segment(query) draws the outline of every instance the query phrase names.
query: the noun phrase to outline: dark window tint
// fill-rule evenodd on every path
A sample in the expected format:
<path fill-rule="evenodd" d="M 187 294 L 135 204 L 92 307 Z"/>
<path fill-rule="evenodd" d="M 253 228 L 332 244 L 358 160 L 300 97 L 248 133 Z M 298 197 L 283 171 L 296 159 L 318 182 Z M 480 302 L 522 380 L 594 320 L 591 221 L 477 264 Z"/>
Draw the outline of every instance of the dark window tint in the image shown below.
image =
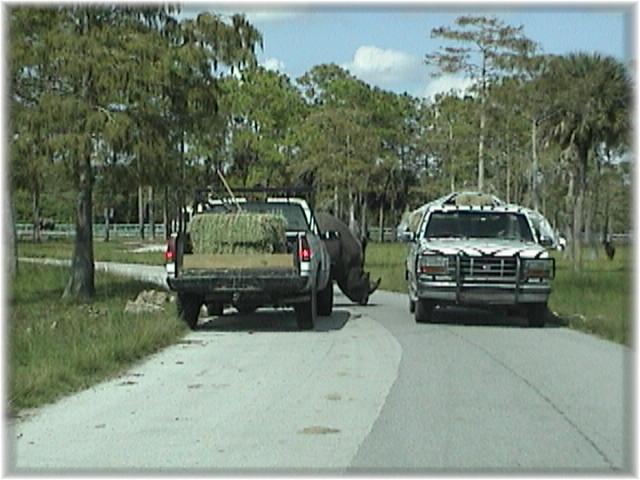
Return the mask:
<path fill-rule="evenodd" d="M 531 231 L 524 215 L 516 213 L 492 212 L 435 212 L 431 214 L 425 235 L 429 238 L 489 238 L 533 241 Z"/>

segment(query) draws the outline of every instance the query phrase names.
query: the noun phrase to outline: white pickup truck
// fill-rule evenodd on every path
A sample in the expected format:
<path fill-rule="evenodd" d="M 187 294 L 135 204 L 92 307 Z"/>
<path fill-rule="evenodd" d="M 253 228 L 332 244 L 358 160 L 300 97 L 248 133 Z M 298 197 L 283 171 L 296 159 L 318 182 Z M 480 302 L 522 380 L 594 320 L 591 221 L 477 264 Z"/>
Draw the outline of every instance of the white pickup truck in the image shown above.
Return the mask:
<path fill-rule="evenodd" d="M 282 214 L 286 221 L 286 253 L 258 254 L 195 254 L 191 252 L 189 237 L 185 232 L 172 235 L 168 242 L 166 261 L 167 281 L 171 289 L 178 293 L 177 305 L 180 317 L 192 328 L 196 328 L 201 305 L 206 304 L 210 315 L 222 315 L 225 305 L 232 305 L 242 313 L 249 313 L 262 306 L 294 306 L 299 329 L 313 329 L 318 315 L 330 315 L 333 307 L 333 289 L 330 275 L 331 261 L 323 240 L 335 238 L 336 232 L 320 232 L 312 210 L 305 199 L 288 195 L 296 193 L 291 189 L 236 189 L 234 200 L 209 198 L 195 205 L 194 215 L 234 212 L 239 203 L 243 211 Z"/>
<path fill-rule="evenodd" d="M 416 232 L 407 231 L 403 236 L 410 244 L 406 265 L 410 309 L 415 315 L 416 323 L 431 322 L 435 306 L 458 305 L 489 307 L 504 307 L 524 309 L 530 326 L 543 327 L 548 313 L 547 303 L 551 290 L 551 281 L 555 273 L 555 262 L 546 249 L 552 245 L 552 239 L 537 233 L 525 209 L 514 205 L 505 205 L 487 196 L 465 193 L 464 199 L 474 199 L 469 204 L 453 195 L 429 204 Z"/>

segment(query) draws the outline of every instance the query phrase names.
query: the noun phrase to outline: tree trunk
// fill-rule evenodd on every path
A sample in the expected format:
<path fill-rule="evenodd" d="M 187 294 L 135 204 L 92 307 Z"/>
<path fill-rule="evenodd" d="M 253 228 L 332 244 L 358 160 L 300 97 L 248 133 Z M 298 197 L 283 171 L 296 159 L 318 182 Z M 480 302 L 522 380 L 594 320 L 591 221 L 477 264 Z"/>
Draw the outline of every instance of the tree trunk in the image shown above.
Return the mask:
<path fill-rule="evenodd" d="M 539 198 L 537 185 L 538 169 L 537 140 L 537 120 L 533 117 L 531 128 L 532 156 L 532 166 L 530 182 L 531 181 L 530 187 L 531 193 L 532 205 L 534 210 L 539 211 Z"/>
<path fill-rule="evenodd" d="M 367 204 L 366 195 L 363 194 L 361 200 L 361 228 L 360 230 L 362 238 L 367 236 L 368 227 L 367 229 Z"/>
<path fill-rule="evenodd" d="M 77 200 L 76 201 L 74 250 L 72 259 L 71 274 L 63 294 L 63 298 L 70 298 L 86 300 L 95 296 L 94 273 L 93 240 L 92 231 L 92 199 L 93 173 L 90 161 L 90 153 L 86 153 L 79 175 Z"/>
<path fill-rule="evenodd" d="M 382 201 L 380 202 L 379 211 L 379 241 L 381 244 L 384 240 L 384 202 Z"/>
<path fill-rule="evenodd" d="M 483 89 L 481 101 L 480 124 L 480 130 L 478 148 L 478 190 L 482 192 L 484 187 L 484 147 L 485 135 L 486 113 L 485 108 L 486 100 L 485 98 L 486 94 Z"/>
<path fill-rule="evenodd" d="M 165 232 L 165 239 L 170 238 L 171 232 L 169 214 L 169 202 L 168 187 L 164 187 L 163 210 L 163 217 Z"/>
<path fill-rule="evenodd" d="M 338 185 L 337 187 L 337 183 L 334 187 L 333 197 L 334 205 L 334 215 L 339 218 L 340 213 L 339 206 Z"/>
<path fill-rule="evenodd" d="M 33 243 L 40 243 L 41 241 L 40 213 L 40 195 L 39 186 L 35 186 L 33 193 L 32 216 L 33 225 L 32 238 Z"/>
<path fill-rule="evenodd" d="M 511 175 L 511 161 L 509 153 L 507 153 L 506 167 L 506 201 L 507 203 L 511 203 L 511 187 L 510 183 Z"/>
<path fill-rule="evenodd" d="M 12 200 L 11 187 L 10 187 L 5 190 L 4 201 L 4 214 L 5 228 L 7 240 L 7 249 L 5 252 L 5 267 L 8 274 L 8 280 L 12 280 L 16 275 L 18 268 L 17 257 L 18 259 L 17 250 L 16 232 L 15 221 L 15 214 Z"/>
<path fill-rule="evenodd" d="M 144 216 L 144 199 L 143 188 L 140 184 L 138 187 L 138 218 L 139 228 L 140 240 L 144 240 L 145 236 L 144 227 L 145 227 Z"/>
<path fill-rule="evenodd" d="M 104 241 L 109 243 L 110 239 L 110 226 L 109 211 L 109 207 L 105 207 L 104 210 L 104 218 L 105 232 Z"/>
<path fill-rule="evenodd" d="M 148 189 L 149 205 L 149 219 L 151 234 L 151 238 L 155 241 L 155 229 L 154 206 L 154 202 L 153 187 L 149 185 Z"/>

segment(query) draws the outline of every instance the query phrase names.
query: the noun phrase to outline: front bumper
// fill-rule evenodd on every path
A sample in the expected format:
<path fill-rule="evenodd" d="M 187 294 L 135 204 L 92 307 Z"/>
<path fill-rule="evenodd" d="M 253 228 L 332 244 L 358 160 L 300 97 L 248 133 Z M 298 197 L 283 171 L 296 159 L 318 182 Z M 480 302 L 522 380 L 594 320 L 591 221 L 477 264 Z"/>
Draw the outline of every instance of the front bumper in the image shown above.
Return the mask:
<path fill-rule="evenodd" d="M 549 283 L 523 283 L 518 285 L 499 283 L 458 283 L 451 281 L 430 281 L 418 280 L 417 298 L 431 300 L 443 303 L 469 305 L 513 305 L 529 303 L 542 303 L 547 302 L 551 289 Z"/>

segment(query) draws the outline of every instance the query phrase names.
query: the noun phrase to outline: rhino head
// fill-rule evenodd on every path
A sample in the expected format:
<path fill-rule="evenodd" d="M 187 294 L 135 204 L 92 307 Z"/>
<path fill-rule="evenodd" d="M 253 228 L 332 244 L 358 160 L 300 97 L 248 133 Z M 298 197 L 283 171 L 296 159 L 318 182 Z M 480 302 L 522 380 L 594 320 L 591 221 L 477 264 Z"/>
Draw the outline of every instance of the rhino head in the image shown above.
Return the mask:
<path fill-rule="evenodd" d="M 382 278 L 378 278 L 375 282 L 370 280 L 370 274 L 368 273 L 361 273 L 360 277 L 355 280 L 352 279 L 349 283 L 348 288 L 343 290 L 348 297 L 353 301 L 361 305 L 366 305 L 368 302 L 369 296 L 374 293 L 379 286 Z"/>

